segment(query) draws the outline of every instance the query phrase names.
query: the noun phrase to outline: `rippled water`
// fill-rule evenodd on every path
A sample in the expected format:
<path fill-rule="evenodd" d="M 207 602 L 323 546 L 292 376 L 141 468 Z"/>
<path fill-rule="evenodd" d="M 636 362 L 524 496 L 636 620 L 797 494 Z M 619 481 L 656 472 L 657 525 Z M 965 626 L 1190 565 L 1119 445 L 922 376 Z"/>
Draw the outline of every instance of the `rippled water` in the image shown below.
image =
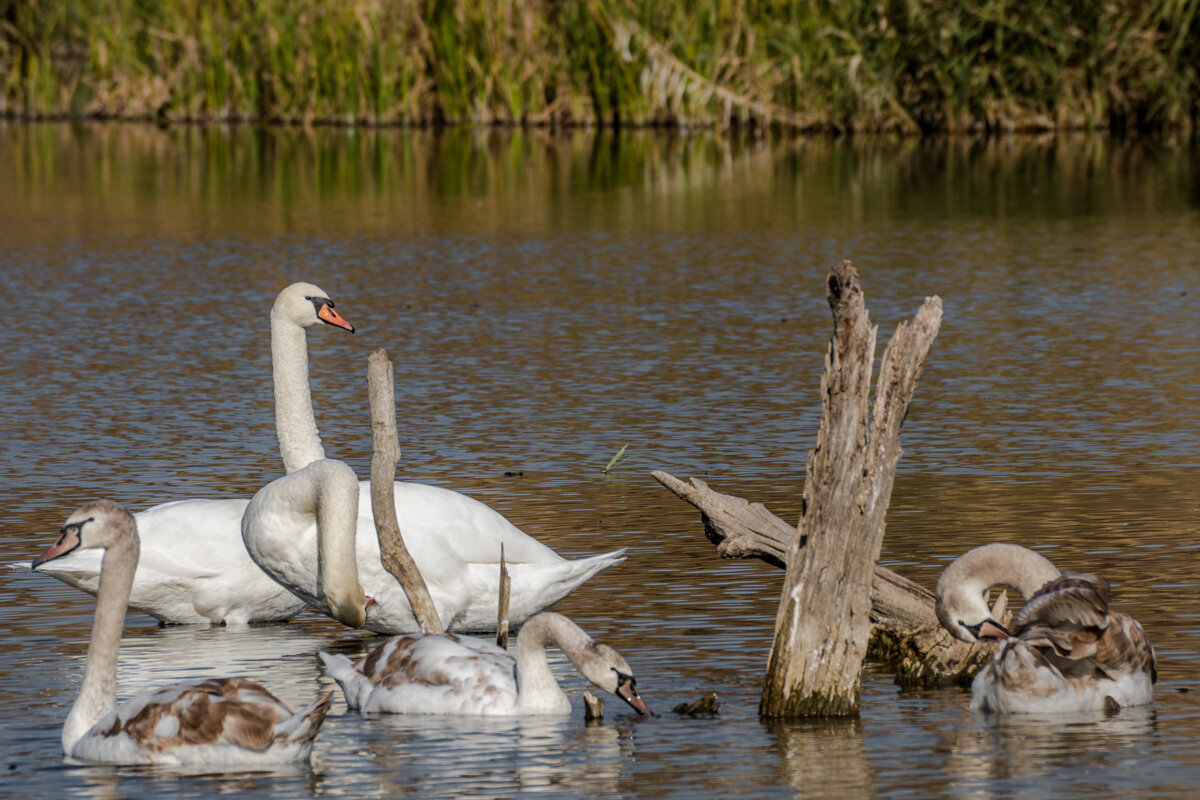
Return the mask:
<path fill-rule="evenodd" d="M 309 335 L 315 403 L 327 451 L 369 474 L 366 355 L 384 345 L 395 359 L 403 476 L 472 493 L 569 557 L 630 546 L 630 558 L 562 602 L 559 609 L 626 655 L 657 718 L 637 721 L 610 702 L 607 720 L 495 721 L 360 717 L 336 703 L 309 768 L 237 775 L 63 764 L 58 733 L 81 676 L 92 599 L 43 576 L 14 570 L 0 576 L 0 794 L 106 797 L 341 796 L 845 797 L 1187 795 L 1200 774 L 1200 192 L 1200 161 L 1189 144 L 1124 145 L 1101 139 L 949 144 L 743 143 L 696 138 L 368 133 L 0 125 L 0 264 L 8 315 L 0 366 L 0 559 L 17 562 L 38 555 L 80 501 L 107 495 L 136 508 L 183 497 L 247 496 L 282 471 L 274 443 L 266 321 L 274 293 L 294 279 L 324 287 L 360 333 L 318 330 Z M 970 716 L 965 691 L 900 692 L 877 664 L 864 677 L 862 716 L 854 721 L 765 724 L 755 714 L 782 574 L 763 563 L 717 560 L 692 510 L 649 478 L 650 469 L 697 477 L 794 519 L 818 415 L 820 371 L 830 324 L 823 275 L 838 257 L 856 260 L 881 341 L 931 293 L 943 297 L 946 315 L 909 415 L 883 552 L 884 563 L 931 587 L 946 561 L 973 545 L 1000 539 L 1037 547 L 1062 566 L 1110 577 L 1118 606 L 1142 620 L 1160 656 L 1155 706 L 1108 719 L 1000 720 Z M 120 695 L 191 674 L 247 674 L 297 704 L 330 687 L 313 654 L 324 647 L 357 652 L 376 640 L 309 615 L 291 624 L 241 629 L 171 627 L 131 614 L 121 652 Z M 718 717 L 692 720 L 669 710 L 715 690 L 722 701 Z M 574 695 L 584 688 L 560 658 L 553 665 Z M 624 444 L 628 451 L 608 476 L 600 471 Z"/>

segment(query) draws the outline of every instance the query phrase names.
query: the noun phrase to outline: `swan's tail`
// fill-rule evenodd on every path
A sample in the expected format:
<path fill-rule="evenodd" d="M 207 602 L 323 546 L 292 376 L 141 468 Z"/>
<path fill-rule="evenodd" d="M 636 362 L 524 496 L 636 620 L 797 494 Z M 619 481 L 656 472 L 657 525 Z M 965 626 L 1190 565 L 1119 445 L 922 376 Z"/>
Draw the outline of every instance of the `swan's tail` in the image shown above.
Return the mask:
<path fill-rule="evenodd" d="M 320 731 L 325 717 L 331 706 L 333 693 L 328 691 L 308 706 L 287 719 L 280 721 L 275 728 L 277 741 L 283 741 L 292 744 L 299 744 L 312 742 Z"/>
<path fill-rule="evenodd" d="M 512 564 L 507 566 L 511 579 L 510 621 L 517 626 L 529 617 L 551 606 L 569 595 L 585 582 L 601 572 L 624 561 L 626 548 L 601 555 L 549 564 Z"/>
<path fill-rule="evenodd" d="M 358 674 L 351 659 L 344 655 L 319 651 L 318 656 L 324 664 L 326 674 L 337 682 L 349 707 L 356 708 L 353 695 L 350 688 L 354 683 L 355 679 Z"/>

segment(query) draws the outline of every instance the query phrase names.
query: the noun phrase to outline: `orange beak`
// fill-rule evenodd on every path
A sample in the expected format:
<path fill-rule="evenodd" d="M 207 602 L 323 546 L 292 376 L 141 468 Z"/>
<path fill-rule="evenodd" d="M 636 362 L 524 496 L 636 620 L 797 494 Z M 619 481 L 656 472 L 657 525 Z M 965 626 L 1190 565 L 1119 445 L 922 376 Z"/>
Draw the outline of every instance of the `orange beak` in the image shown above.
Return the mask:
<path fill-rule="evenodd" d="M 318 310 L 317 315 L 319 319 L 328 324 L 347 330 L 352 333 L 356 332 L 354 326 L 346 320 L 333 308 L 331 304 L 325 304 Z"/>

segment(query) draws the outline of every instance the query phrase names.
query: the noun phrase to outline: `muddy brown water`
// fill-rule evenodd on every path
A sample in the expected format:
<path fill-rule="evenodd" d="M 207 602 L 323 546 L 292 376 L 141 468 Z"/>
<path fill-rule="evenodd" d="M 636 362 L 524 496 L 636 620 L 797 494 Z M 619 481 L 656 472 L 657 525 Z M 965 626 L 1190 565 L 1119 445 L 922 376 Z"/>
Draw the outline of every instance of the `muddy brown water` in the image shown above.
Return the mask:
<path fill-rule="evenodd" d="M 403 477 L 455 488 L 484 500 L 568 557 L 629 546 L 630 558 L 561 602 L 559 609 L 626 655 L 657 718 L 637 720 L 611 702 L 603 725 L 571 719 L 494 721 L 349 715 L 339 698 L 307 767 L 246 774 L 64 764 L 58 734 L 82 673 L 92 599 L 49 578 L 13 568 L 0 576 L 0 794 L 16 797 L 401 797 L 938 797 L 1189 796 L 1200 778 L 1200 161 L 1189 143 L 1125 144 L 1098 138 L 937 143 L 745 142 L 699 137 L 317 131 L 0 124 L 0 262 L 6 314 L 0 363 L 0 559 L 13 563 L 37 556 L 79 502 L 106 495 L 137 509 L 175 498 L 247 496 L 281 472 L 273 431 L 266 311 L 281 286 L 303 278 L 324 287 L 360 332 L 310 334 L 314 399 L 327 451 L 368 475 L 371 443 L 365 379 L 367 354 L 384 345 L 395 362 Z M 822 287 L 830 263 L 854 258 L 882 344 L 927 294 L 941 295 L 946 313 L 905 427 L 882 562 L 931 587 L 945 562 L 972 545 L 1003 540 L 1036 547 L 1062 567 L 1107 575 L 1119 607 L 1143 621 L 1160 657 L 1155 705 L 1109 718 L 1005 719 L 971 716 L 963 689 L 902 693 L 878 664 L 867 667 L 857 720 L 764 724 L 755 713 L 782 575 L 764 563 L 717 560 L 694 511 L 657 485 L 650 470 L 697 477 L 794 519 L 818 414 L 820 374 L 830 322 Z M 161 627 L 140 614 L 128 617 L 117 689 L 122 696 L 178 678 L 221 673 L 254 676 L 296 704 L 331 686 L 314 655 L 321 648 L 363 649 L 376 639 L 308 614 L 289 624 L 249 628 Z M 716 718 L 678 718 L 670 709 L 714 691 L 721 702 Z M 553 666 L 575 696 L 584 688 L 560 657 Z M 601 470 L 624 444 L 629 448 L 607 476 Z"/>

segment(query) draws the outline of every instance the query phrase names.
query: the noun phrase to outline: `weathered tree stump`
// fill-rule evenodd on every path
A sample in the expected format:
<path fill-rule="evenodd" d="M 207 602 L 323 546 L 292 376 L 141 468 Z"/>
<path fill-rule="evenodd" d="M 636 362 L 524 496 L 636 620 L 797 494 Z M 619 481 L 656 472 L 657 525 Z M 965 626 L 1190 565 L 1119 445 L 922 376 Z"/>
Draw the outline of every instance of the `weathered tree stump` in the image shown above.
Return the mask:
<path fill-rule="evenodd" d="M 911 323 L 901 322 L 883 354 L 873 408 L 869 399 L 877 331 L 870 323 L 857 273 L 849 260 L 832 267 L 825 288 L 835 324 L 822 379 L 822 417 L 816 445 L 809 454 L 799 527 L 785 531 L 763 506 L 742 501 L 710 504 L 704 508 L 706 532 L 727 555 L 757 555 L 787 570 L 760 705 L 760 716 L 780 718 L 857 714 L 861 668 L 867 654 L 874 585 L 896 467 L 901 454 L 900 431 L 930 347 L 941 324 L 941 301 L 937 296 L 927 298 Z M 894 604 L 903 617 L 921 621 L 926 607 L 919 588 L 887 575 L 878 583 L 897 595 Z M 670 487 L 692 502 L 707 491 L 706 486 L 676 482 Z"/>
<path fill-rule="evenodd" d="M 927 688 L 966 683 L 991 653 L 985 647 L 962 643 L 946 632 L 935 617 L 933 592 L 887 568 L 876 565 L 871 585 L 871 630 L 867 655 L 885 662 L 896 671 L 898 684 L 910 688 Z M 690 484 L 660 470 L 651 474 L 668 489 L 700 510 L 706 537 L 716 546 L 719 556 L 730 559 L 757 558 L 784 569 L 783 555 L 798 529 L 772 513 L 761 504 L 713 491 L 702 479 L 690 478 Z"/>
<path fill-rule="evenodd" d="M 927 298 L 912 323 L 901 322 L 882 356 L 874 406 L 868 414 L 877 329 L 870 322 L 855 268 L 845 259 L 829 272 L 826 295 L 835 321 L 822 380 L 822 417 L 815 448 L 809 453 L 802 517 L 785 555 L 786 574 L 759 712 L 764 717 L 840 716 L 857 713 L 860 675 L 868 644 L 871 584 L 881 547 L 896 465 L 901 454 L 900 430 L 929 349 L 941 323 L 941 300 L 937 297 Z"/>
<path fill-rule="evenodd" d="M 403 541 L 395 510 L 394 481 L 399 449 L 396 430 L 394 385 L 392 363 L 386 350 L 378 349 L 368 357 L 368 386 L 372 419 L 373 449 L 371 476 L 372 508 L 380 547 L 382 564 L 400 583 L 423 633 L 443 633 L 444 629 L 422 576 Z"/>

